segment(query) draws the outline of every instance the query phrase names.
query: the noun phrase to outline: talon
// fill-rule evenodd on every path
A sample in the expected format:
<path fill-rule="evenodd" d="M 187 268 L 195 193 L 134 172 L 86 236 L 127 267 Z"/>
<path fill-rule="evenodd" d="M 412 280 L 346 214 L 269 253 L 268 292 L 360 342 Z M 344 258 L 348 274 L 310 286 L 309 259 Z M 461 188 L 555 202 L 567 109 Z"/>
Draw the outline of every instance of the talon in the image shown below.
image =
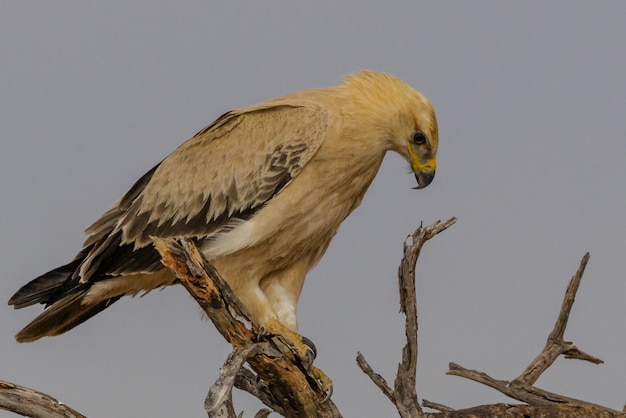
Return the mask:
<path fill-rule="evenodd" d="M 312 340 L 304 336 L 302 336 L 302 341 L 312 352 L 312 358 L 311 363 L 317 356 L 317 350 L 315 345 Z"/>
<path fill-rule="evenodd" d="M 333 387 L 332 382 L 331 382 L 330 386 L 327 388 L 325 397 L 322 399 L 321 403 L 323 403 L 329 400 L 332 395 L 333 391 Z"/>
<path fill-rule="evenodd" d="M 322 399 L 321 403 L 328 401 L 332 395 L 333 391 L 333 383 L 331 379 L 320 369 L 314 366 L 312 366 L 309 373 L 316 381 L 324 394 L 324 398 Z"/>
<path fill-rule="evenodd" d="M 307 360 L 307 361 L 302 363 L 307 373 L 310 372 L 311 368 L 312 368 L 315 357 L 315 353 L 312 350 L 308 349 L 306 350 Z"/>
<path fill-rule="evenodd" d="M 333 392 L 333 384 L 331 379 L 322 371 L 313 365 L 313 363 L 317 355 L 317 350 L 315 344 L 308 338 L 301 335 L 287 327 L 278 321 L 274 320 L 267 322 L 259 327 L 257 334 L 257 340 L 261 340 L 265 337 L 275 337 L 288 348 L 291 353 L 299 360 L 307 373 L 317 384 L 323 397 L 322 402 L 326 402 L 331 396 Z"/>
<path fill-rule="evenodd" d="M 263 326 L 259 326 L 257 332 L 255 339 L 255 342 L 260 342 L 265 334 L 265 329 Z"/>
<path fill-rule="evenodd" d="M 275 336 L 289 349 L 302 364 L 306 371 L 309 371 L 316 356 L 316 348 L 312 341 L 302 336 L 296 332 L 288 328 L 278 321 L 273 320 L 269 321 L 259 328 L 257 338 L 262 338 L 266 336 Z"/>

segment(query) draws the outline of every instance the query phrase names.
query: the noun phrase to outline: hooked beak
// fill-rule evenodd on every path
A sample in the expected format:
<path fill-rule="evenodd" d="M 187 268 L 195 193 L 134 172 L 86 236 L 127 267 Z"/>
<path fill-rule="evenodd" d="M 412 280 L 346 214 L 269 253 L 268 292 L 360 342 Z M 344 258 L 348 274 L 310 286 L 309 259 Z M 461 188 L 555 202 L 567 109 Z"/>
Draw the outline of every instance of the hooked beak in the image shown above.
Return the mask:
<path fill-rule="evenodd" d="M 435 174 L 435 170 L 434 169 L 430 171 L 426 171 L 422 170 L 415 173 L 415 177 L 418 184 L 417 186 L 412 189 L 421 189 L 426 187 L 431 183 L 434 178 Z"/>
<path fill-rule="evenodd" d="M 410 159 L 411 167 L 415 175 L 416 180 L 418 185 L 412 189 L 421 189 L 427 187 L 431 183 L 434 178 L 436 169 L 436 159 L 433 157 L 425 161 L 421 160 L 410 145 L 408 147 L 408 152 Z"/>

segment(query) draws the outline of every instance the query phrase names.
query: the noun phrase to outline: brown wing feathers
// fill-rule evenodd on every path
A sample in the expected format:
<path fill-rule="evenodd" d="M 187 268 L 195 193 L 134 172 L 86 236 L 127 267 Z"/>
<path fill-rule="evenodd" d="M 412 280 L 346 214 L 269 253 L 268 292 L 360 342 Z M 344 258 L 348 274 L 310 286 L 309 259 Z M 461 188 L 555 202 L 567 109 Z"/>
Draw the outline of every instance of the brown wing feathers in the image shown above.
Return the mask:
<path fill-rule="evenodd" d="M 241 113 L 228 112 L 201 131 L 139 179 L 115 205 L 86 230 L 88 237 L 82 250 L 72 262 L 46 273 L 22 287 L 8 302 L 17 309 L 41 302 L 49 307 L 17 336 L 18 340 L 27 341 L 63 332 L 79 324 L 119 299 L 121 295 L 85 305 L 82 301 L 92 284 L 110 278 L 139 273 L 155 272 L 162 268 L 158 254 L 151 245 L 151 236 L 208 239 L 215 233 L 228 231 L 234 223 L 248 220 L 274 196 L 286 187 L 316 152 L 323 140 L 327 115 L 317 109 L 286 106 L 271 106 Z M 310 121 L 309 126 L 297 125 L 288 138 L 284 138 L 285 124 L 280 120 Z"/>

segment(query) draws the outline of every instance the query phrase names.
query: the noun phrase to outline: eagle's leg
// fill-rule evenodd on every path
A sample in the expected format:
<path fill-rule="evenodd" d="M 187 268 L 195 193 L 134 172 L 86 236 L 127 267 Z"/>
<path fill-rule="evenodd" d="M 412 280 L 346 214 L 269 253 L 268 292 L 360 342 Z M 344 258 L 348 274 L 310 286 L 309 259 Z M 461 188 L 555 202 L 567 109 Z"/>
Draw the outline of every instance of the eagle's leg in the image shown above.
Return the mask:
<path fill-rule="evenodd" d="M 308 339 L 296 332 L 297 326 L 296 316 L 298 299 L 301 292 L 307 270 L 306 261 L 302 260 L 285 269 L 275 271 L 267 275 L 259 282 L 259 286 L 269 306 L 269 311 L 261 320 L 262 334 L 279 336 L 290 349 L 303 363 L 308 371 L 316 355 L 315 345 Z"/>
<path fill-rule="evenodd" d="M 259 326 L 259 337 L 278 337 L 308 369 L 311 365 L 315 356 L 314 346 L 308 341 L 295 331 L 295 304 L 298 300 L 290 301 L 293 297 L 283 290 L 278 292 L 269 291 L 269 288 L 278 288 L 276 275 L 270 280 L 265 280 L 260 286 L 248 281 L 244 283 L 232 282 L 231 286 L 238 297 L 248 310 L 252 317 Z M 281 303 L 277 303 L 277 293 L 282 294 Z M 274 284 L 268 287 L 270 283 Z"/>

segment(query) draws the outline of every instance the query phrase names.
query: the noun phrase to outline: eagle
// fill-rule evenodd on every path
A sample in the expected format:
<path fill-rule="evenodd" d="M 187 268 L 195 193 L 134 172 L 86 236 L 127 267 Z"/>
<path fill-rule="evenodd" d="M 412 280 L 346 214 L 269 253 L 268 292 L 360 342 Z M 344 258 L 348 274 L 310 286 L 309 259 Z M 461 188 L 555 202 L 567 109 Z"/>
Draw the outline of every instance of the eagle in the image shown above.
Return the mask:
<path fill-rule="evenodd" d="M 388 74 L 371 71 L 363 71 L 346 76 L 338 86 L 298 91 L 251 106 L 229 111 L 185 142 L 137 181 L 128 192 L 86 230 L 87 240 L 73 260 L 30 281 L 10 297 L 9 304 L 17 309 L 40 303 L 46 308 L 14 337 L 19 342 L 32 342 L 42 337 L 59 335 L 82 323 L 126 295 L 134 295 L 176 283 L 177 279 L 162 263 L 153 243 L 154 238 L 185 238 L 193 241 L 214 266 L 265 333 L 282 337 L 301 358 L 310 358 L 310 342 L 297 333 L 297 305 L 306 275 L 324 254 L 342 222 L 361 202 L 388 151 L 396 151 L 410 164 L 419 190 L 429 185 L 435 176 L 438 130 L 435 112 L 429 100 L 400 79 Z"/>

